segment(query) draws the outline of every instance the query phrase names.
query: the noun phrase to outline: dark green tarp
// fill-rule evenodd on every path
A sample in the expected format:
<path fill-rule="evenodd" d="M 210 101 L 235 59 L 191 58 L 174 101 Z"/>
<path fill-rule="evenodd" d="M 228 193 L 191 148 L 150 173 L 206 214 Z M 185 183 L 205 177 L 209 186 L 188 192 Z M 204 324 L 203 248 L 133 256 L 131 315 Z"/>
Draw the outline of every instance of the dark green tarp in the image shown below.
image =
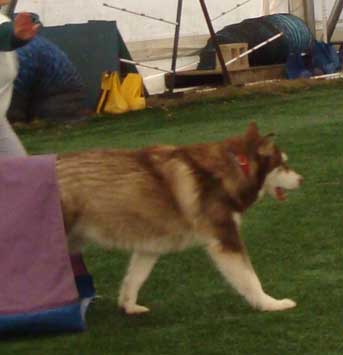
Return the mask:
<path fill-rule="evenodd" d="M 272 15 L 247 19 L 237 24 L 232 24 L 225 27 L 216 33 L 216 36 L 219 44 L 241 43 L 247 43 L 249 49 L 263 42 L 281 32 L 283 32 L 283 36 L 253 52 L 249 56 L 249 62 L 251 66 L 278 64 L 285 63 L 289 54 L 305 52 L 309 51 L 313 42 L 313 37 L 309 29 L 301 19 L 295 16 L 288 14 L 276 14 Z M 212 40 L 210 39 L 200 53 L 200 63 L 197 69 L 215 69 L 216 54 Z"/>
<path fill-rule="evenodd" d="M 136 72 L 135 66 L 120 64 L 119 58 L 131 59 L 129 53 L 117 28 L 115 21 L 91 21 L 81 24 L 70 24 L 62 26 L 42 27 L 40 31 L 40 36 L 22 49 L 22 53 L 18 53 L 20 64 L 20 70 L 15 86 L 14 94 L 8 116 L 11 121 L 30 121 L 35 118 L 58 120 L 71 120 L 95 111 L 98 99 L 100 94 L 102 73 L 106 71 Z"/>

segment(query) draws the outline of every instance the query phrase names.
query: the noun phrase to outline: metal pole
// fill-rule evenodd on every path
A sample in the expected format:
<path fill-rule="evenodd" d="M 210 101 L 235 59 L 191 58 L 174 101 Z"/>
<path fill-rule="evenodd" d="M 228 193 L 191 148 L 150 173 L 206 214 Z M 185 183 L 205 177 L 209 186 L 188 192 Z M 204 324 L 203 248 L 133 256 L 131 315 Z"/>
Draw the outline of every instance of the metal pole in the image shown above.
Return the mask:
<path fill-rule="evenodd" d="M 326 4 L 326 0 L 321 0 L 322 4 L 322 35 L 323 41 L 324 43 L 328 43 L 327 23 L 327 13 Z"/>
<path fill-rule="evenodd" d="M 154 66 L 152 66 L 135 61 L 122 58 L 119 59 L 119 61 L 124 63 L 131 64 L 138 66 L 144 67 L 147 68 L 152 69 L 166 73 L 172 73 L 172 71 L 171 70 L 167 70 Z"/>
<path fill-rule="evenodd" d="M 17 4 L 17 0 L 12 0 L 9 4 L 1 7 L 1 13 L 2 13 L 10 18 L 12 18 L 14 13 L 15 8 Z"/>
<path fill-rule="evenodd" d="M 343 8 L 343 0 L 336 0 L 334 4 L 328 20 L 327 33 L 328 41 L 330 41 L 332 37 L 334 31 L 338 21 Z"/>
<path fill-rule="evenodd" d="M 103 3 L 103 6 L 131 14 L 139 16 L 148 18 L 154 20 L 170 24 L 175 25 L 177 25 L 177 23 L 160 18 L 159 18 L 149 15 L 142 13 L 137 13 L 139 12 L 129 10 L 125 8 L 120 8 L 116 6 L 110 5 L 106 3 Z"/>
<path fill-rule="evenodd" d="M 171 70 L 172 72 L 170 86 L 168 91 L 172 93 L 174 89 L 175 85 L 175 81 L 176 65 L 178 50 L 179 40 L 180 30 L 181 20 L 182 10 L 183 0 L 178 0 L 177 13 L 175 31 L 174 38 L 173 53 L 172 57 Z"/>
<path fill-rule="evenodd" d="M 203 11 L 204 15 L 211 37 L 212 40 L 215 47 L 218 58 L 219 61 L 222 69 L 223 78 L 224 80 L 224 84 L 230 84 L 230 79 L 228 71 L 226 67 L 224 59 L 217 40 L 216 35 L 213 28 L 208 12 L 206 5 L 204 0 L 199 0 Z"/>
<path fill-rule="evenodd" d="M 223 12 L 210 20 L 213 21 L 211 22 L 215 21 L 220 18 L 233 11 L 238 9 L 239 8 L 243 6 L 253 0 L 245 0 L 245 1 L 236 5 L 228 10 L 224 12 Z"/>
<path fill-rule="evenodd" d="M 303 0 L 304 2 L 304 18 L 307 25 L 315 38 L 316 38 L 315 16 L 315 11 L 314 4 L 313 0 Z"/>

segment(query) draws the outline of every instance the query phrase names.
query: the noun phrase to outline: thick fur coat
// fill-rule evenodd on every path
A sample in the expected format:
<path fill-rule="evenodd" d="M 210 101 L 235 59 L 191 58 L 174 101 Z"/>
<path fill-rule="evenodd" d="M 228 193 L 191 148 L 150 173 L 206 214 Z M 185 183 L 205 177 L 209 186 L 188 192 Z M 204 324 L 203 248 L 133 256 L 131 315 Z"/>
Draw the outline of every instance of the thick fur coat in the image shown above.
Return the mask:
<path fill-rule="evenodd" d="M 149 309 L 137 303 L 138 292 L 161 254 L 178 251 L 197 244 L 205 248 L 226 280 L 254 307 L 263 310 L 284 310 L 295 306 L 295 302 L 287 299 L 276 300 L 264 292 L 251 264 L 244 245 L 239 236 L 241 218 L 245 210 L 266 193 L 278 199 L 285 198 L 284 190 L 297 188 L 302 183 L 302 177 L 287 167 L 285 155 L 275 146 L 270 136 L 261 137 L 256 126 L 253 122 L 243 135 L 219 142 L 181 146 L 156 146 L 138 150 L 123 150 L 89 151 L 59 155 L 57 162 L 57 175 L 60 189 L 65 226 L 68 235 L 71 251 L 77 252 L 85 241 L 93 241 L 107 248 L 118 248 L 132 251 L 132 256 L 128 270 L 121 287 L 118 303 L 128 314 L 144 313 Z"/>

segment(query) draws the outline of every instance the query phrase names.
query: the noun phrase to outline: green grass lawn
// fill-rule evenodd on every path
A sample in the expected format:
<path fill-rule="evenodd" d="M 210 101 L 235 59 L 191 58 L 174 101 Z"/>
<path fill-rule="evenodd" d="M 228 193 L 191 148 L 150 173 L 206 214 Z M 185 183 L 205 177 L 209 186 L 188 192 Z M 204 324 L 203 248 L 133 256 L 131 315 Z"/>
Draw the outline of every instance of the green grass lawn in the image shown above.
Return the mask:
<path fill-rule="evenodd" d="M 151 308 L 151 314 L 130 318 L 121 314 L 116 307 L 116 298 L 120 281 L 125 271 L 128 255 L 115 251 L 111 252 L 92 247 L 85 252 L 87 264 L 94 277 L 98 294 L 104 297 L 92 304 L 87 315 L 88 331 L 83 333 L 51 336 L 13 338 L 1 342 L 0 354 L 45 355 L 57 354 L 104 355 L 110 354 L 171 355 L 259 354 L 264 355 L 324 355 L 343 354 L 343 190 L 343 82 L 332 82 L 328 85 L 282 94 L 261 94 L 202 102 L 183 107 L 166 109 L 149 109 L 116 117 L 94 118 L 82 123 L 21 129 L 17 131 L 31 154 L 51 153 L 100 147 L 126 147 L 133 148 L 160 143 L 181 144 L 219 140 L 244 131 L 249 120 L 255 120 L 263 133 L 276 132 L 278 145 L 288 153 L 290 165 L 306 178 L 301 190 L 290 193 L 288 201 L 281 203 L 267 198 L 248 212 L 243 222 L 242 236 L 245 240 L 253 263 L 266 291 L 275 297 L 287 297 L 298 301 L 298 307 L 290 311 L 278 313 L 262 313 L 252 310 L 225 283 L 204 252 L 197 249 L 162 257 L 140 294 L 140 301 Z"/>

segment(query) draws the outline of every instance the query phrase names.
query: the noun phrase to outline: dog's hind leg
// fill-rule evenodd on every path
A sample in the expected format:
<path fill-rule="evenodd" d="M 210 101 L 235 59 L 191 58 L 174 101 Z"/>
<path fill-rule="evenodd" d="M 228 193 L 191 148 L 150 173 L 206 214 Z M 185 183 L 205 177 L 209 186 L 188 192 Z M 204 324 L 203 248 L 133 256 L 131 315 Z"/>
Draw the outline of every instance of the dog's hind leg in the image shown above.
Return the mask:
<path fill-rule="evenodd" d="M 149 311 L 149 309 L 136 303 L 139 291 L 141 287 L 145 281 L 148 277 L 152 269 L 159 257 L 159 254 L 152 254 L 139 252 L 135 252 L 132 256 L 129 265 L 126 275 L 122 283 L 119 295 L 118 302 L 119 307 L 123 309 L 126 314 L 139 314 L 144 313 Z"/>
<path fill-rule="evenodd" d="M 280 311 L 295 307 L 297 303 L 288 299 L 277 300 L 265 293 L 255 272 L 248 256 L 245 251 L 245 247 L 239 238 L 237 225 L 232 220 L 224 223 L 217 230 L 217 235 L 218 239 L 216 243 L 210 244 L 207 249 L 209 254 L 222 274 L 238 293 L 244 297 L 249 304 L 253 307 L 263 311 Z"/>

